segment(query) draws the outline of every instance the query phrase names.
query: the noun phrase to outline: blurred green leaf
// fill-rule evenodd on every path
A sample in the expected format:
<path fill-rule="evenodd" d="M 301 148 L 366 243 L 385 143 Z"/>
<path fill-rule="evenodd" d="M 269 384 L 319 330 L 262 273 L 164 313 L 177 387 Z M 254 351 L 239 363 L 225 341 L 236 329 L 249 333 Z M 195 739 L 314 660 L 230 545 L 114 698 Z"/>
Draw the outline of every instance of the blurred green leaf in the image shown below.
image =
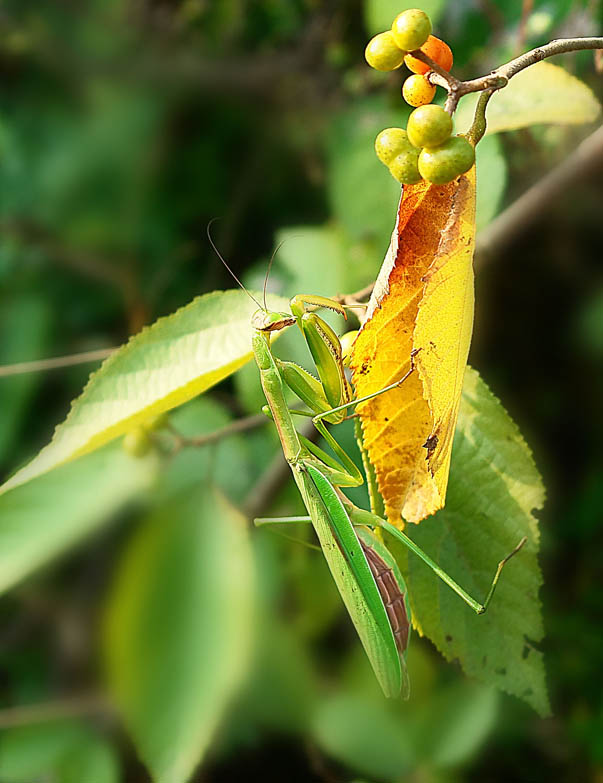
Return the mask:
<path fill-rule="evenodd" d="M 538 124 L 582 124 L 592 122 L 600 115 L 601 107 L 596 97 L 588 86 L 562 68 L 547 62 L 539 62 L 520 72 L 510 80 L 508 86 L 496 92 L 489 102 L 486 114 L 488 134 L 512 130 Z M 477 92 L 461 99 L 456 116 L 456 125 L 458 132 L 466 132 L 471 125 L 478 96 Z"/>
<path fill-rule="evenodd" d="M 260 627 L 257 634 L 258 644 L 253 677 L 250 681 L 250 686 L 244 695 L 245 718 L 277 732 L 303 733 L 306 729 L 318 696 L 318 685 L 307 648 L 303 644 L 303 638 L 293 629 L 275 617 L 266 615 L 260 622 Z"/>
<path fill-rule="evenodd" d="M 498 213 L 500 204 L 504 193 L 507 181 L 507 167 L 500 140 L 495 136 L 487 136 L 477 145 L 476 152 L 477 189 L 476 198 L 476 220 L 477 230 L 484 229 Z"/>
<path fill-rule="evenodd" d="M 382 244 L 384 253 L 395 223 L 396 209 L 400 196 L 400 186 L 376 156 L 374 149 L 374 139 L 380 131 L 388 127 L 405 127 L 410 110 L 401 100 L 396 111 L 389 108 L 383 96 L 362 99 L 335 116 L 330 129 L 328 141 L 328 190 L 333 212 L 353 240 L 373 238 Z"/>
<path fill-rule="evenodd" d="M 115 753 L 109 744 L 91 732 L 84 724 L 73 721 L 53 721 L 4 731 L 0 735 L 0 780 L 4 783 L 29 783 L 48 780 L 54 783 L 117 783 L 120 779 L 118 761 Z"/>
<path fill-rule="evenodd" d="M 302 226 L 288 228 L 279 232 L 277 238 L 281 245 L 278 255 L 278 265 L 288 278 L 287 290 L 292 295 L 311 292 L 316 295 L 331 296 L 338 293 L 354 291 L 366 285 L 377 272 L 372 244 L 350 239 L 340 225 L 332 223 L 321 227 Z"/>
<path fill-rule="evenodd" d="M 195 487 L 201 481 L 214 481 L 228 497 L 235 501 L 242 500 L 252 481 L 251 464 L 257 455 L 249 450 L 248 443 L 251 432 L 238 435 L 231 435 L 204 447 L 185 448 L 175 454 L 165 466 L 159 481 L 156 494 L 164 504 L 169 498 Z M 191 401 L 178 409 L 170 417 L 170 424 L 179 432 L 189 437 L 200 436 L 217 430 L 229 424 L 233 419 L 226 407 L 208 395 Z M 258 372 L 254 364 L 251 368 Z"/>
<path fill-rule="evenodd" d="M 575 329 L 577 348 L 599 360 L 603 357 L 603 289 L 591 291 L 577 316 Z"/>
<path fill-rule="evenodd" d="M 179 405 L 208 389 L 236 370 L 251 358 L 252 329 L 250 319 L 257 306 L 244 291 L 218 291 L 199 297 L 170 316 L 162 318 L 135 336 L 105 361 L 99 370 L 92 375 L 82 395 L 74 401 L 67 419 L 57 427 L 52 441 L 35 459 L 19 471 L 0 488 L 3 492 L 20 485 L 76 457 L 87 453 L 142 423 L 147 419 Z M 272 295 L 267 306 L 278 310 L 287 309 L 287 302 Z"/>
<path fill-rule="evenodd" d="M 312 293 L 317 295 L 330 296 L 343 290 L 346 280 L 346 268 L 347 260 L 344 253 L 341 233 L 333 226 L 315 227 L 309 226 L 290 227 L 279 232 L 276 238 L 281 245 L 278 255 L 279 266 L 285 270 L 290 280 L 291 296 L 301 293 Z"/>
<path fill-rule="evenodd" d="M 49 305 L 40 296 L 24 295 L 2 301 L 0 320 L 0 366 L 43 358 L 48 341 L 51 317 Z M 0 377 L 0 409 L 2 413 L 0 420 L 0 460 L 4 460 L 18 435 L 22 419 L 26 412 L 28 404 L 40 380 L 40 375 L 35 373 L 24 373 L 16 376 Z"/>
<path fill-rule="evenodd" d="M 462 680 L 449 686 L 432 692 L 430 702 L 419 706 L 414 717 L 417 723 L 415 731 L 416 740 L 422 758 L 432 766 L 442 768 L 454 767 L 467 761 L 481 746 L 493 729 L 496 721 L 498 701 L 498 695 L 495 690 L 471 681 Z"/>
<path fill-rule="evenodd" d="M 377 702 L 355 693 L 343 691 L 322 702 L 313 723 L 313 732 L 319 745 L 332 756 L 361 773 L 389 780 L 397 780 L 409 773 L 416 758 L 411 738 L 396 714 L 387 705 L 387 701 Z"/>
<path fill-rule="evenodd" d="M 431 20 L 432 24 L 436 23 L 445 4 L 445 0 L 423 0 L 419 3 L 405 2 L 401 2 L 401 0 L 365 0 L 364 9 L 365 23 L 368 31 L 371 36 L 383 31 L 390 29 L 395 18 L 398 14 L 407 9 L 419 7 L 428 14 Z"/>
<path fill-rule="evenodd" d="M 467 674 L 523 699 L 544 716 L 549 713 L 542 654 L 532 646 L 544 637 L 538 593 L 542 580 L 537 560 L 540 533 L 533 512 L 544 505 L 544 489 L 530 452 L 517 427 L 475 371 L 467 368 L 453 452 L 451 473 L 445 508 L 410 531 L 413 539 L 473 596 L 485 597 L 498 562 L 513 549 L 524 535 L 528 537 L 527 545 L 505 566 L 496 593 L 486 614 L 479 617 L 420 560 L 397 545 L 393 545 L 407 580 L 414 623 L 421 633 L 427 635 L 448 660 L 458 659 Z"/>
<path fill-rule="evenodd" d="M 157 462 L 152 456 L 141 459 L 132 458 L 123 451 L 120 443 L 111 445 L 72 463 L 62 466 L 56 471 L 32 481 L 27 487 L 20 487 L 0 497 L 0 591 L 5 591 L 33 571 L 73 545 L 97 527 L 111 518 L 119 508 L 132 498 L 148 488 L 156 474 Z"/>
<path fill-rule="evenodd" d="M 203 485 L 191 493 L 170 502 L 144 523 L 125 553 L 109 599 L 104 637 L 104 646 L 109 684 L 143 759 L 160 783 L 184 783 L 203 757 L 233 693 L 238 689 L 249 660 L 253 604 L 252 558 L 245 519 L 215 490 Z"/>
<path fill-rule="evenodd" d="M 366 686 L 366 681 L 355 680 L 354 670 L 339 682 L 339 691 L 318 705 L 312 727 L 317 742 L 326 752 L 356 771 L 382 780 L 405 780 L 411 770 L 429 770 L 428 780 L 434 779 L 436 770 L 451 770 L 466 762 L 482 745 L 494 727 L 498 700 L 495 690 L 464 680 L 446 686 L 440 677 L 433 680 L 418 694 L 412 692 L 410 701 L 386 701 Z"/>

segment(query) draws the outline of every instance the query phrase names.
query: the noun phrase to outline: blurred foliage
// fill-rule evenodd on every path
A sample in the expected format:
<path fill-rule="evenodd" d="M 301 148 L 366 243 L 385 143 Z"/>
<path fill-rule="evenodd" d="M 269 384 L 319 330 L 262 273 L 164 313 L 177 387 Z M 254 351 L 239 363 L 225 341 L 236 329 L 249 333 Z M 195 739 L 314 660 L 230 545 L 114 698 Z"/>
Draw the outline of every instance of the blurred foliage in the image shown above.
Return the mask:
<path fill-rule="evenodd" d="M 275 455 L 275 435 L 265 426 L 199 449 L 183 448 L 158 471 L 156 456 L 135 464 L 114 443 L 1 498 L 2 586 L 16 585 L 0 603 L 0 716 L 15 725 L 0 732 L 0 781 L 149 781 L 148 774 L 111 710 L 66 720 L 35 715 L 35 705 L 68 705 L 104 686 L 99 660 L 101 617 L 109 610 L 125 656 L 113 667 L 112 688 L 129 705 L 130 725 L 150 768 L 164 770 L 166 748 L 189 771 L 206 744 L 206 762 L 194 779 L 337 780 L 598 780 L 603 773 L 603 695 L 601 621 L 603 466 L 599 445 L 603 436 L 601 167 L 594 169 L 501 256 L 478 269 L 476 328 L 471 360 L 526 433 L 550 492 L 543 518 L 545 640 L 539 645 L 546 662 L 553 718 L 541 719 L 522 703 L 472 682 L 415 634 L 409 655 L 413 694 L 409 703 L 384 703 L 344 613 L 321 555 L 265 530 L 242 534 L 232 504 L 245 508 Z M 204 0 L 96 0 L 28 3 L 6 0 L 0 13 L 2 90 L 0 118 L 0 364 L 7 364 L 113 346 L 202 293 L 234 285 L 204 237 L 210 219 L 216 244 L 238 275 L 258 290 L 271 253 L 281 239 L 268 289 L 285 298 L 299 292 L 328 294 L 360 288 L 373 280 L 388 243 L 399 191 L 372 151 L 373 135 L 385 125 L 404 123 L 406 111 L 399 95 L 401 76 L 371 73 L 363 62 L 364 44 L 402 5 L 386 0 L 351 2 Z M 442 1 L 423 6 L 433 15 L 435 33 L 452 43 L 458 76 L 477 76 L 520 51 L 559 36 L 596 34 L 603 22 L 602 8 L 585 0 Z M 6 477 L 47 443 L 87 379 L 90 365 L 0 379 L 0 460 Z M 538 126 L 487 138 L 479 148 L 479 228 L 571 152 L 589 128 Z M 248 365 L 204 399 L 190 402 L 171 416 L 172 426 L 188 437 L 210 432 L 262 405 L 256 374 Z M 579 53 L 556 61 L 603 97 L 591 54 Z M 288 482 L 271 496 L 262 514 L 301 514 L 300 499 Z M 276 351 L 306 363 L 300 342 L 288 333 Z M 212 481 L 220 487 L 214 525 L 202 519 Z M 21 582 L 33 565 L 41 565 L 93 531 L 76 549 Z M 177 731 L 173 705 L 184 704 L 190 733 Z M 157 681 L 151 704 L 140 699 L 140 681 Z M 137 579 L 125 590 L 124 564 L 135 560 Z M 234 611 L 224 627 L 212 620 L 226 603 Z M 245 656 L 246 621 L 255 629 L 252 654 Z M 210 595 L 205 585 L 222 577 L 225 592 Z M 245 608 L 245 583 L 256 606 L 252 617 Z M 140 628 L 127 620 L 138 600 Z M 201 651 L 211 650 L 221 666 L 203 661 Z M 244 582 L 251 556 L 256 579 Z M 351 447 L 351 432 L 343 428 L 342 442 Z M 121 678 L 120 665 L 138 676 Z"/>

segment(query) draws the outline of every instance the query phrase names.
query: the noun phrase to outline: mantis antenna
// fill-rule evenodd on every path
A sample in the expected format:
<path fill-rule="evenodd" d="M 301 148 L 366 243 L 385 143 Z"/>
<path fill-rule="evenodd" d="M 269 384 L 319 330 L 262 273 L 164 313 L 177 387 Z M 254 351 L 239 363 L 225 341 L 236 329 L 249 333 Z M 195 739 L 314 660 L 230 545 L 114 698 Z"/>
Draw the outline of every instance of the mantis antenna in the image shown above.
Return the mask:
<path fill-rule="evenodd" d="M 267 285 L 272 265 L 276 256 L 276 255 L 284 243 L 286 239 L 282 239 L 276 247 L 271 256 L 265 276 L 264 280 L 263 289 L 263 295 L 264 311 L 267 312 L 267 304 L 266 300 L 267 290 Z"/>
<path fill-rule="evenodd" d="M 220 260 L 232 277 L 240 287 L 258 306 L 262 310 L 266 313 L 266 306 L 262 307 L 260 303 L 246 288 L 225 260 L 221 254 L 213 240 L 210 230 L 212 225 L 219 218 L 214 218 L 208 223 L 206 231 L 208 239 L 212 248 Z M 266 280 L 264 286 L 264 301 L 265 303 L 266 291 Z"/>

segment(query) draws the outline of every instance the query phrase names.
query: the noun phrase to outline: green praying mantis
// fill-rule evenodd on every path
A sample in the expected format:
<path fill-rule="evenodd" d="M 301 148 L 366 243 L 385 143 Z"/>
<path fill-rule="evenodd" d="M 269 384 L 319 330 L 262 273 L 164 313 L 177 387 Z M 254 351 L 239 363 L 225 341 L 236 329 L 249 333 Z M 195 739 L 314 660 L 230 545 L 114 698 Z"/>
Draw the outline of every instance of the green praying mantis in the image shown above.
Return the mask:
<path fill-rule="evenodd" d="M 350 408 L 401 385 L 414 370 L 411 356 L 411 368 L 401 379 L 369 396 L 355 399 L 345 373 L 341 342 L 326 321 L 313 311 L 318 308 L 327 308 L 346 316 L 345 307 L 334 300 L 319 296 L 299 295 L 291 299 L 291 313 L 269 312 L 264 305 L 253 316 L 253 349 L 270 415 L 277 429 L 284 454 L 310 516 L 255 520 L 257 524 L 310 521 L 314 528 L 331 573 L 384 693 L 388 697 L 409 696 L 409 681 L 406 666 L 406 655 L 410 630 L 410 612 L 406 586 L 395 560 L 382 541 L 378 531 L 385 530 L 419 557 L 478 614 L 485 612 L 491 600 L 504 565 L 525 544 L 525 537 L 499 564 L 483 604 L 475 600 L 406 535 L 375 513 L 357 508 L 339 488 L 361 485 L 364 480 L 360 470 L 327 428 L 327 424 L 341 423 Z M 273 333 L 296 324 L 302 332 L 315 364 L 318 378 L 295 364 L 278 359 L 272 352 L 271 337 Z M 333 452 L 333 457 L 297 431 L 292 416 L 297 414 L 308 416 Z M 285 399 L 285 387 L 290 388 L 309 410 L 290 410 Z M 364 453 L 363 462 L 368 467 Z"/>
<path fill-rule="evenodd" d="M 291 313 L 268 311 L 266 304 L 266 283 L 278 246 L 273 254 L 265 277 L 263 305 L 247 290 L 225 261 L 212 239 L 208 226 L 207 235 L 213 250 L 237 283 L 259 307 L 252 317 L 253 351 L 267 403 L 266 412 L 275 423 L 283 451 L 308 512 L 308 516 L 254 520 L 256 525 L 282 523 L 311 522 L 334 580 L 385 696 L 408 698 L 410 689 L 406 661 L 411 619 L 407 588 L 396 561 L 382 541 L 381 530 L 386 531 L 415 554 L 477 614 L 483 614 L 489 605 L 504 566 L 527 542 L 525 536 L 512 551 L 500 561 L 483 604 L 478 602 L 406 535 L 376 513 L 376 483 L 357 428 L 357 439 L 368 480 L 371 511 L 360 509 L 339 489 L 364 484 L 364 476 L 325 425 L 342 423 L 350 408 L 400 386 L 414 371 L 414 356 L 410 356 L 410 369 L 397 381 L 365 397 L 355 398 L 345 373 L 342 343 L 328 323 L 313 311 L 324 307 L 346 317 L 346 307 L 329 297 L 297 294 L 290 302 Z M 296 364 L 279 359 L 272 353 L 271 340 L 273 333 L 298 324 L 313 359 L 318 378 Z M 297 431 L 292 415 L 308 416 L 333 452 L 335 458 Z M 307 406 L 306 410 L 290 410 L 284 395 L 287 387 Z"/>

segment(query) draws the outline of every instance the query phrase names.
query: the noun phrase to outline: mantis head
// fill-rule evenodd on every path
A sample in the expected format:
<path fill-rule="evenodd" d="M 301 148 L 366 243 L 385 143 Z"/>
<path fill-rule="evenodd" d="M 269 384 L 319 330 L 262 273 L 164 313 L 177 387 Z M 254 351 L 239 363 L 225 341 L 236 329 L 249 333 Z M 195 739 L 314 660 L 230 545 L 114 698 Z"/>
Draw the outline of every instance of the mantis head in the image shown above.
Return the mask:
<path fill-rule="evenodd" d="M 252 327 L 260 331 L 265 332 L 277 331 L 296 323 L 296 317 L 289 313 L 275 312 L 269 312 L 263 309 L 259 309 L 253 315 L 251 321 Z"/>

